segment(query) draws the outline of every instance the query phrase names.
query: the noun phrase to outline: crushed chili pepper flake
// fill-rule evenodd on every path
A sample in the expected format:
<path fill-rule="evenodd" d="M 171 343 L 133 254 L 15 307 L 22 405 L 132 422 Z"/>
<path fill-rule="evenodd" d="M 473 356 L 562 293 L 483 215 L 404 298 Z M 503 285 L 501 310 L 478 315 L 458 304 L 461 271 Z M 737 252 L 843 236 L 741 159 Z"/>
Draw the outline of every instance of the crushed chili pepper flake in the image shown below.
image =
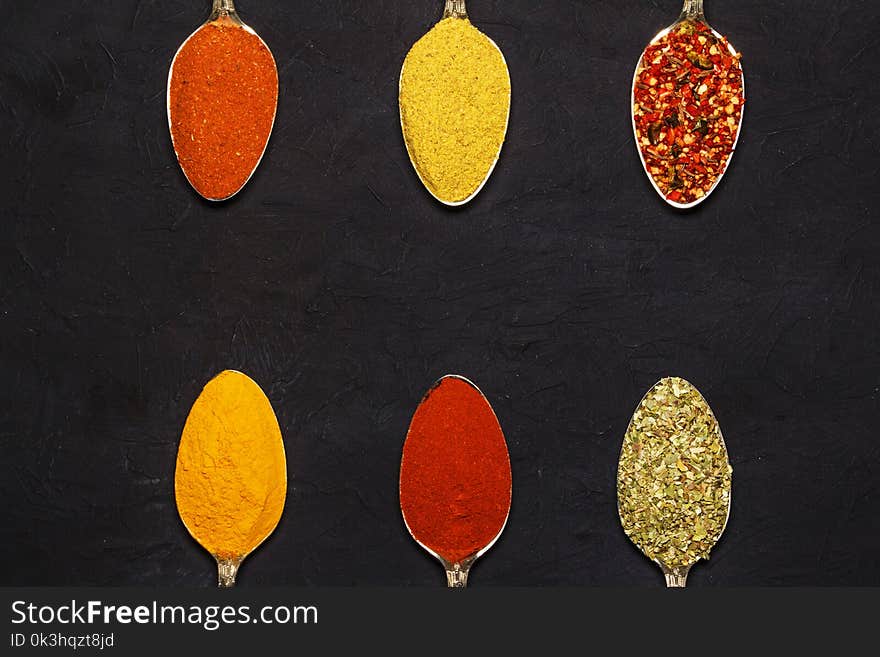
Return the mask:
<path fill-rule="evenodd" d="M 734 55 L 726 39 L 716 37 L 709 26 L 702 22 L 684 21 L 646 48 L 637 70 L 633 92 L 633 119 L 639 148 L 647 170 L 654 182 L 667 199 L 675 203 L 688 204 L 703 198 L 712 188 L 724 172 L 737 140 L 744 99 L 740 54 Z"/>

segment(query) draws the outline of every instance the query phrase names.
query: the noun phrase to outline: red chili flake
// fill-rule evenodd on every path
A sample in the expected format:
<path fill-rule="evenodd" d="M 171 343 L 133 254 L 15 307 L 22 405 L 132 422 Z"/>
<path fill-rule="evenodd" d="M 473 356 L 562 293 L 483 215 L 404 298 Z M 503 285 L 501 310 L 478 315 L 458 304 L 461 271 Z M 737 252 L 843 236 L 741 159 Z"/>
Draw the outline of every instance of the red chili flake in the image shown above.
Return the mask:
<path fill-rule="evenodd" d="M 649 174 L 666 198 L 676 203 L 689 204 L 705 196 L 723 173 L 736 141 L 744 101 L 740 55 L 733 55 L 726 39 L 717 37 L 705 23 L 688 21 L 680 24 L 646 49 L 637 72 L 634 93 L 633 115 L 638 145 Z M 664 122 L 663 151 L 652 147 L 658 142 L 658 121 Z"/>

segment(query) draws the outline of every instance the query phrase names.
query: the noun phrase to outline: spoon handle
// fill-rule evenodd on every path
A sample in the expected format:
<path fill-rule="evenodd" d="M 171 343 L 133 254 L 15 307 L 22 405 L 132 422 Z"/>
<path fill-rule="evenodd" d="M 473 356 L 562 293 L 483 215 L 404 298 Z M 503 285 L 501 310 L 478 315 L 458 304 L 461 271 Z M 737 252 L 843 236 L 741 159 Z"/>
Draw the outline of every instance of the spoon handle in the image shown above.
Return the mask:
<path fill-rule="evenodd" d="M 477 558 L 476 554 L 475 554 L 458 562 L 453 563 L 447 561 L 441 557 L 440 559 L 445 569 L 447 577 L 447 584 L 449 588 L 465 588 L 467 584 L 469 572 L 471 567 Z"/>
<path fill-rule="evenodd" d="M 470 564 L 465 565 L 463 568 L 461 563 L 455 563 L 457 564 L 446 565 L 447 584 L 449 588 L 465 588 L 467 585 Z"/>
<path fill-rule="evenodd" d="M 467 18 L 467 14 L 465 4 L 465 0 L 446 0 L 443 16 L 444 19 L 452 17 L 457 18 Z"/>
<path fill-rule="evenodd" d="M 238 569 L 243 559 L 241 558 L 222 558 L 214 556 L 217 562 L 218 572 L 218 586 L 221 588 L 229 588 L 234 586 Z"/>
<path fill-rule="evenodd" d="M 684 6 L 679 20 L 701 21 L 705 21 L 705 17 L 703 7 L 703 0 L 684 0 Z"/>
<path fill-rule="evenodd" d="M 237 15 L 233 0 L 213 0 L 213 4 L 211 14 L 208 20 L 210 21 L 214 21 L 220 18 L 228 18 L 238 23 L 240 20 Z"/>
<path fill-rule="evenodd" d="M 235 9 L 233 0 L 213 0 L 212 14 L 223 13 L 235 13 Z"/>
<path fill-rule="evenodd" d="M 691 566 L 667 567 L 661 564 L 661 568 L 665 578 L 667 588 L 684 588 L 686 585 L 687 577 Z"/>

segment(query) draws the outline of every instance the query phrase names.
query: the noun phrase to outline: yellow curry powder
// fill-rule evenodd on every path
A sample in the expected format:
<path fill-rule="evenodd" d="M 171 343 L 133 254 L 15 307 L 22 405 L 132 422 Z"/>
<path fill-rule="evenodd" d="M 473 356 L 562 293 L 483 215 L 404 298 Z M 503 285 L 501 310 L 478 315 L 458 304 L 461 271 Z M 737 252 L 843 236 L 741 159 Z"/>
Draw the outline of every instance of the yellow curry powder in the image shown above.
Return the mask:
<path fill-rule="evenodd" d="M 228 370 L 219 374 L 207 384 L 190 411 L 180 440 L 175 477 L 175 491 L 178 511 L 189 532 L 204 548 L 219 559 L 240 559 L 257 547 L 274 529 L 280 518 L 286 498 L 286 460 L 281 432 L 270 402 L 256 383 L 244 374 Z"/>
<path fill-rule="evenodd" d="M 408 152 L 423 183 L 441 201 L 452 203 L 465 201 L 475 193 L 491 172 L 499 155 L 506 131 L 510 105 L 511 87 L 506 63 L 497 46 L 465 18 L 450 17 L 442 20 L 414 44 L 404 61 L 400 82 L 399 103 L 403 133 Z"/>

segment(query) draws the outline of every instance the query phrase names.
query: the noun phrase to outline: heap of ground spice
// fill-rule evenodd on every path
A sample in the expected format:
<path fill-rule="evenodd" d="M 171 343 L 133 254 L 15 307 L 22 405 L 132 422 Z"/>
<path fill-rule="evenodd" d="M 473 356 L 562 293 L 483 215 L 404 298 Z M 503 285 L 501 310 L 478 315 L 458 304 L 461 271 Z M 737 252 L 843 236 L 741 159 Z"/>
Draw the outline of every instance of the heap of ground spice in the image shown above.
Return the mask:
<path fill-rule="evenodd" d="M 507 446 L 499 423 L 490 405 L 480 391 L 470 381 L 454 376 L 445 376 L 422 399 L 412 419 L 403 449 L 400 472 L 400 503 L 405 523 L 414 538 L 450 564 L 460 563 L 492 543 L 504 527 L 511 504 L 511 470 Z"/>
<path fill-rule="evenodd" d="M 724 172 L 736 143 L 744 101 L 740 54 L 734 55 L 726 39 L 717 37 L 707 24 L 696 21 L 686 21 L 677 25 L 646 49 L 637 70 L 633 93 L 633 117 L 638 145 L 647 171 L 666 199 L 675 203 L 689 204 L 705 197 Z"/>
<path fill-rule="evenodd" d="M 169 122 L 173 144 L 179 163 L 192 186 L 208 200 L 222 200 L 234 195 L 249 179 L 262 157 L 273 126 L 278 96 L 278 77 L 274 58 L 264 43 L 253 31 L 234 22 L 226 16 L 203 25 L 183 44 L 171 68 L 168 91 Z"/>
<path fill-rule="evenodd" d="M 422 182 L 434 196 L 445 203 L 459 204 L 468 200 L 479 190 L 496 165 L 505 136 L 510 106 L 511 86 L 507 67 L 499 48 L 466 18 L 453 15 L 443 19 L 413 45 L 406 57 L 401 72 L 399 92 L 399 107 L 404 140 L 411 160 Z"/>

